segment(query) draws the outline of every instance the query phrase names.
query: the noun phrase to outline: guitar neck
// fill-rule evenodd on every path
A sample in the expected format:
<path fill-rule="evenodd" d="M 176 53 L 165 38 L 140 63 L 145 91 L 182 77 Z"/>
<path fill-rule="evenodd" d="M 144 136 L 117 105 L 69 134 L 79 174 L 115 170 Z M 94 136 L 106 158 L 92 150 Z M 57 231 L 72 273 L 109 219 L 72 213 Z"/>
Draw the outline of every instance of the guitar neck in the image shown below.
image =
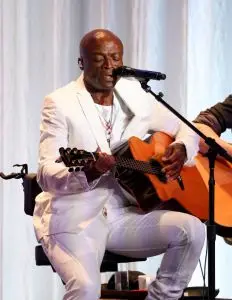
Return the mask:
<path fill-rule="evenodd" d="M 161 169 L 161 168 L 158 162 L 157 162 L 154 164 L 151 163 L 151 162 L 136 160 L 132 158 L 128 158 L 124 156 L 122 156 L 114 155 L 116 162 L 116 166 L 120 167 L 124 167 L 124 168 L 133 170 L 154 175 L 160 175 Z M 98 155 L 99 154 L 95 152 L 94 155 L 97 160 Z"/>

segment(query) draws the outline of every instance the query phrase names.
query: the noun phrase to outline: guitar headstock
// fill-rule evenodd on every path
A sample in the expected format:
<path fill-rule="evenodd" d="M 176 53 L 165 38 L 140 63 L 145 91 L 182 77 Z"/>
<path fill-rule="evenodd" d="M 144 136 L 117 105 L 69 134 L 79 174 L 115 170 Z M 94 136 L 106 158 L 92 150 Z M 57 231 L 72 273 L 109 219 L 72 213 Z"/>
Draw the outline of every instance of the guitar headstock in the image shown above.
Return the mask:
<path fill-rule="evenodd" d="M 64 164 L 68 167 L 70 172 L 75 171 L 79 171 L 86 167 L 90 166 L 91 163 L 96 160 L 95 154 L 91 152 L 88 152 L 84 150 L 80 150 L 76 148 L 66 148 L 61 147 L 59 150 L 61 160 L 62 160 Z"/>

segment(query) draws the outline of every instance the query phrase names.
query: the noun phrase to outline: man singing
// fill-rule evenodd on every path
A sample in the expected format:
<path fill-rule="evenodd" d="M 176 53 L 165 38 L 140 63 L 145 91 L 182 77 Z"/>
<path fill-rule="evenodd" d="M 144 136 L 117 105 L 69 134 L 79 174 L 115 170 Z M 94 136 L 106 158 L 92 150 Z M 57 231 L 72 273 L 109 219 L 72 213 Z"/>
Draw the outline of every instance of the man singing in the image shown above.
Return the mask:
<path fill-rule="evenodd" d="M 146 213 L 140 210 L 135 201 L 119 184 L 113 174 L 112 169 L 115 165 L 115 159 L 110 154 L 131 137 L 136 136 L 143 140 L 149 132 L 162 131 L 174 137 L 175 141 L 167 147 L 162 159 L 165 165 L 163 169 L 169 181 L 176 180 L 184 164 L 191 165 L 198 150 L 198 137 L 141 88 L 139 82 L 121 78 L 119 80 L 112 75 L 114 69 L 123 65 L 123 44 L 117 36 L 108 30 L 97 29 L 85 34 L 80 43 L 79 67 L 83 72 L 78 79 L 46 96 L 42 112 L 38 176 L 38 181 L 43 191 L 36 199 L 36 205 L 34 215 L 34 224 L 37 237 L 57 273 L 65 283 L 66 291 L 63 300 L 98 300 L 100 295 L 100 267 L 105 250 L 133 257 L 149 257 L 165 253 L 155 280 L 149 285 L 147 300 L 176 300 L 180 298 L 184 289 L 188 284 L 199 259 L 205 236 L 205 227 L 198 218 L 187 214 L 166 210 L 153 210 Z M 97 161 L 81 171 L 70 173 L 64 164 L 55 162 L 59 156 L 59 147 L 68 147 L 100 152 Z"/>

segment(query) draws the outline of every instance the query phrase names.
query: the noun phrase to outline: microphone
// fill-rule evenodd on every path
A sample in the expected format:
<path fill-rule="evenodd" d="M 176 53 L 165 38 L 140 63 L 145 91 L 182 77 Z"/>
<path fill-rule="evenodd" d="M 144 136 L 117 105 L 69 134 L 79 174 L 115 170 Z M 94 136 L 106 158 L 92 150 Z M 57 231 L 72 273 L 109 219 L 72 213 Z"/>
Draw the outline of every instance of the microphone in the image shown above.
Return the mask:
<path fill-rule="evenodd" d="M 138 79 L 147 80 L 151 80 L 149 79 L 156 80 L 164 80 L 166 79 L 166 75 L 162 73 L 153 71 L 142 70 L 131 68 L 126 66 L 122 66 L 113 70 L 113 76 L 116 77 L 116 76 L 123 77 L 134 77 Z"/>

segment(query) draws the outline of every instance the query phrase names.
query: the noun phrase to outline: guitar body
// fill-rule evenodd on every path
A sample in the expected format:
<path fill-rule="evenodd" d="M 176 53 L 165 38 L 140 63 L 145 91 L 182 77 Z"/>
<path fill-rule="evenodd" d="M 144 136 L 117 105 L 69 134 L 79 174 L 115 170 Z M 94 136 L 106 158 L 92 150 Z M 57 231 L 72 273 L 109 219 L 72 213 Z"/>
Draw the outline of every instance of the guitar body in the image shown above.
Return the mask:
<path fill-rule="evenodd" d="M 232 164 L 220 157 L 215 161 L 215 221 L 217 225 L 217 233 L 222 236 L 228 236 L 226 237 L 232 236 L 232 183 L 231 185 L 232 177 Z M 196 158 L 196 166 L 200 173 L 204 182 L 208 190 L 209 169 L 208 164 L 208 159 L 200 154 Z"/>
<path fill-rule="evenodd" d="M 164 183 L 159 180 L 157 176 L 149 174 L 145 174 L 151 183 L 157 194 L 159 200 L 165 202 L 174 199 L 188 212 L 203 220 L 208 219 L 208 191 L 204 181 L 201 176 L 196 166 L 191 167 L 184 167 L 181 173 L 181 175 L 184 185 L 184 190 L 181 189 L 176 179 L 175 181 Z M 167 146 L 173 141 L 171 137 L 163 133 L 159 132 L 153 135 L 149 143 L 144 142 L 136 137 L 132 137 L 129 141 L 129 148 L 135 160 L 148 161 L 153 158 L 160 160 Z M 143 199 L 137 199 L 138 203 L 143 211 Z M 157 203 L 157 199 L 153 200 Z"/>

